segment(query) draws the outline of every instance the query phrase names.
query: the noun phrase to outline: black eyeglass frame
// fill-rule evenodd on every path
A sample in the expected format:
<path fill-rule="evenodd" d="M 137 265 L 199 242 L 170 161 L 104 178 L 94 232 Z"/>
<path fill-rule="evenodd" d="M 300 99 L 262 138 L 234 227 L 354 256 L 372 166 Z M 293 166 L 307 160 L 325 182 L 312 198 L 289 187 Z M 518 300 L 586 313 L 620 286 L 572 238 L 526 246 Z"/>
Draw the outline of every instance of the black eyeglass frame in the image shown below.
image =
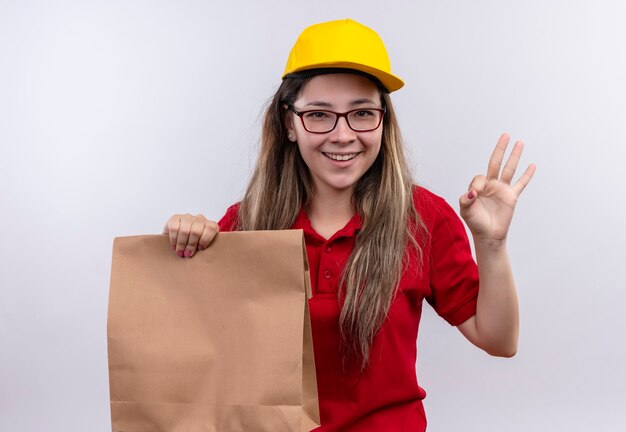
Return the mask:
<path fill-rule="evenodd" d="M 340 118 L 343 117 L 346 119 L 346 123 L 350 129 L 356 132 L 369 132 L 378 129 L 382 123 L 384 115 L 386 114 L 386 108 L 359 108 L 341 113 L 323 109 L 318 109 L 302 111 L 297 111 L 292 105 L 288 105 L 287 109 L 291 111 L 299 117 L 304 128 L 307 132 L 315 134 L 324 134 L 332 132 L 336 127 Z M 304 121 L 303 116 L 304 115 L 311 112 L 325 112 L 335 114 L 336 116 L 335 122 L 332 128 L 327 131 L 321 132 L 312 131 L 307 128 Z M 377 111 L 382 115 L 380 115 L 378 124 L 374 128 L 362 130 L 356 129 L 352 127 L 348 118 L 348 114 L 360 111 Z"/>

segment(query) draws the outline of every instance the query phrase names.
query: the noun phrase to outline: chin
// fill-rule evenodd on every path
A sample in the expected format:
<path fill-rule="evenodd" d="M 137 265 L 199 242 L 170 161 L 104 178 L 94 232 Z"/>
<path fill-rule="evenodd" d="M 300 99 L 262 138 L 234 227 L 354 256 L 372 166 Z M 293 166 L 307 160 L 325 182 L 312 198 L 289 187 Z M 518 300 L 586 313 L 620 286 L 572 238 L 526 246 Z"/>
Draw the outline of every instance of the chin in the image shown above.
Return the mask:
<path fill-rule="evenodd" d="M 337 191 L 343 191 L 347 190 L 352 189 L 354 188 L 358 180 L 359 179 L 345 179 L 347 180 L 342 180 L 330 181 L 326 182 L 327 185 L 333 189 Z"/>

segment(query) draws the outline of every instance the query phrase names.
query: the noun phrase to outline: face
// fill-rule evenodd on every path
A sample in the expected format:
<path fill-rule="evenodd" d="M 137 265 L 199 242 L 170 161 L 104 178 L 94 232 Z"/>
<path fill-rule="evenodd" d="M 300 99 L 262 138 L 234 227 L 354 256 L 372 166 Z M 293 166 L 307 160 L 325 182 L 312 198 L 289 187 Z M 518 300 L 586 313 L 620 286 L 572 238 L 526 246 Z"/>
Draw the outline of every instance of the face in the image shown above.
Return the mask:
<path fill-rule="evenodd" d="M 300 118 L 290 111 L 287 117 L 287 126 L 291 141 L 297 144 L 301 154 L 311 173 L 317 193 L 334 192 L 352 190 L 356 183 L 373 164 L 380 152 L 383 125 L 370 132 L 355 132 L 348 125 L 345 117 L 339 118 L 335 129 L 328 133 L 318 134 L 305 131 Z M 308 81 L 293 105 L 295 111 L 328 110 L 341 113 L 359 108 L 381 108 L 381 99 L 379 91 L 373 82 L 364 77 L 352 74 L 329 74 L 317 76 Z"/>

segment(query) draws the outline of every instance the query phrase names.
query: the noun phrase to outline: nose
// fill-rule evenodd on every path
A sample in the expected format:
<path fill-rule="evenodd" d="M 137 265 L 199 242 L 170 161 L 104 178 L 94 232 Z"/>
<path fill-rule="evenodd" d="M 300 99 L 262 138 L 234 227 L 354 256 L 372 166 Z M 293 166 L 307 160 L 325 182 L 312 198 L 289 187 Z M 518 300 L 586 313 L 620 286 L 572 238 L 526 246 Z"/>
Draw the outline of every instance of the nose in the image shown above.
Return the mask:
<path fill-rule="evenodd" d="M 341 144 L 346 144 L 352 142 L 356 139 L 356 134 L 348 125 L 346 117 L 345 116 L 339 118 L 337 123 L 335 127 L 331 132 L 329 138 L 331 142 Z"/>

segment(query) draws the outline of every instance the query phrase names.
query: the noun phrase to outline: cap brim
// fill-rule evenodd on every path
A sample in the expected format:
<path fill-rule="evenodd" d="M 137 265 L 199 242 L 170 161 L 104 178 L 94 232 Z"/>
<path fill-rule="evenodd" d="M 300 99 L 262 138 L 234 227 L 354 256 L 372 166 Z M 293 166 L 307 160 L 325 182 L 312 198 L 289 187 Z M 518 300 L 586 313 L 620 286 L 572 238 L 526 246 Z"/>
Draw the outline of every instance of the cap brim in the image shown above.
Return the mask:
<path fill-rule="evenodd" d="M 388 92 L 392 92 L 398 90 L 404 86 L 404 83 L 401 79 L 394 75 L 381 70 L 369 67 L 361 64 L 342 61 L 343 62 L 327 62 L 310 65 L 304 68 L 299 68 L 288 72 L 283 75 L 283 79 L 290 74 L 310 70 L 328 68 L 350 69 L 363 72 L 373 76 L 379 80 L 384 85 Z"/>

